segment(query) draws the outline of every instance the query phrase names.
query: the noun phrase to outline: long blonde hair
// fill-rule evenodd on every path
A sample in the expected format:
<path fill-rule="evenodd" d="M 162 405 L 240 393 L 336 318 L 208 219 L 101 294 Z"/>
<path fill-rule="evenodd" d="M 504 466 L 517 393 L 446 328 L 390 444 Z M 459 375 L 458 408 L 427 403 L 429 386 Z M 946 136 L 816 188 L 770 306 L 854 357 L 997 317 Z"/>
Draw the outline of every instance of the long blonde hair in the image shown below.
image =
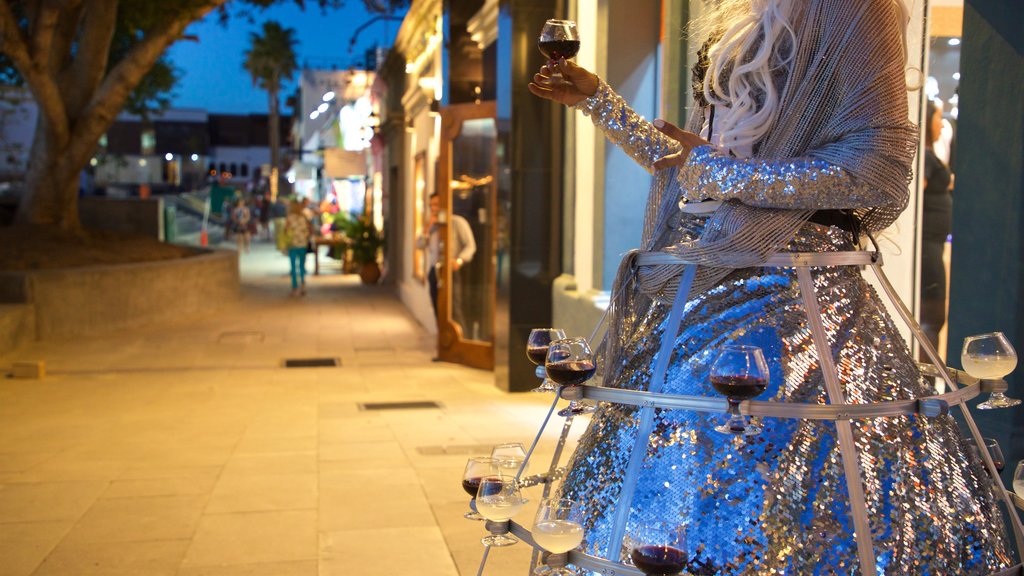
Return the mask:
<path fill-rule="evenodd" d="M 695 37 L 717 39 L 712 41 L 708 51 L 709 67 L 704 77 L 703 92 L 706 101 L 723 109 L 715 128 L 725 148 L 736 151 L 751 148 L 771 130 L 779 113 L 781 96 L 779 91 L 788 75 L 795 55 L 797 36 L 792 24 L 801 17 L 800 11 L 808 0 L 705 0 L 705 15 L 693 22 Z M 903 0 L 892 0 L 899 7 L 905 25 L 910 18 Z"/>

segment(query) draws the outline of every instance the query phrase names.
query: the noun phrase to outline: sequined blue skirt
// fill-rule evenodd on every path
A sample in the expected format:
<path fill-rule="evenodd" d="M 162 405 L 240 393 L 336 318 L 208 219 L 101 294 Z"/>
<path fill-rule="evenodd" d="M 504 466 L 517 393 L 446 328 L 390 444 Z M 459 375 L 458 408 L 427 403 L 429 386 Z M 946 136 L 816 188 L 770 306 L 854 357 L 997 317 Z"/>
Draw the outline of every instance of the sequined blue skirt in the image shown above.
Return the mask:
<path fill-rule="evenodd" d="M 691 411 L 658 409 L 652 434 L 639 448 L 646 451 L 626 525 L 625 545 L 642 521 L 661 520 L 685 526 L 691 569 L 708 574 L 857 574 L 859 565 L 845 478 L 833 421 L 761 418 L 762 434 L 747 437 L 728 435 L 713 430 L 726 416 Z M 984 575 L 1011 565 L 1003 520 L 992 491 L 993 484 L 976 453 L 966 450 L 960 429 L 952 417 L 925 418 L 915 415 L 852 421 L 864 484 L 879 575 Z M 736 270 L 710 290 L 685 302 L 685 314 L 665 379 L 664 392 L 721 398 L 709 384 L 708 371 L 722 344 L 735 343 L 761 346 L 770 365 L 770 385 L 758 400 L 827 404 L 825 387 L 793 269 L 765 267 Z M 848 403 L 867 403 L 909 399 L 935 394 L 930 381 L 926 383 L 876 292 L 867 284 L 856 266 L 812 268 L 818 302 Z M 627 461 L 636 443 L 639 408 L 602 403 L 572 457 L 560 493 L 584 504 L 586 553 L 626 562 L 624 542 L 609 542 Z M 638 295 L 620 333 L 611 335 L 604 387 L 646 390 L 656 360 L 670 304 Z M 854 250 L 845 231 L 808 223 L 789 247 L 792 252 Z"/>

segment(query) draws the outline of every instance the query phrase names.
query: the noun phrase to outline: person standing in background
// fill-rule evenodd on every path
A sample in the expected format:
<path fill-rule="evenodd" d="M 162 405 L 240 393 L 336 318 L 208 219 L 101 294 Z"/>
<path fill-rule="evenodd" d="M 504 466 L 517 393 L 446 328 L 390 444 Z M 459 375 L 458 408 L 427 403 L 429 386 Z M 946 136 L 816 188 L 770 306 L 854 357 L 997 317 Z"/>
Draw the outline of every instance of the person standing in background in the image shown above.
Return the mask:
<path fill-rule="evenodd" d="M 951 231 L 953 175 L 946 164 L 937 156 L 935 144 L 940 140 L 943 129 L 942 111 L 930 98 L 927 102 L 925 131 L 924 184 L 923 191 L 922 240 L 920 297 L 921 301 L 920 324 L 923 331 L 934 346 L 938 347 L 938 336 L 946 321 L 946 274 L 943 259 L 945 244 Z"/>
<path fill-rule="evenodd" d="M 289 259 L 292 292 L 291 296 L 305 295 L 305 264 L 308 245 L 312 238 L 312 226 L 310 221 L 305 215 L 302 203 L 293 200 L 289 205 L 288 212 L 285 223 L 287 242 L 287 252 Z"/>
<path fill-rule="evenodd" d="M 462 216 L 452 214 L 448 223 L 452 230 L 451 236 L 453 244 L 451 252 L 455 256 L 450 262 L 452 273 L 451 308 L 453 320 L 458 321 L 460 314 L 461 291 L 457 273 L 463 266 L 471 261 L 476 251 L 476 243 L 469 223 Z M 435 317 L 438 318 L 438 282 L 437 269 L 440 265 L 442 242 L 438 217 L 440 213 L 440 196 L 435 192 L 429 198 L 429 219 L 426 233 L 417 238 L 417 247 L 427 251 L 428 284 Z"/>
<path fill-rule="evenodd" d="M 233 231 L 236 237 L 239 253 L 244 252 L 248 253 L 250 248 L 250 228 L 251 212 L 247 206 L 244 199 L 240 197 L 236 200 L 234 209 L 232 211 L 232 221 Z"/>

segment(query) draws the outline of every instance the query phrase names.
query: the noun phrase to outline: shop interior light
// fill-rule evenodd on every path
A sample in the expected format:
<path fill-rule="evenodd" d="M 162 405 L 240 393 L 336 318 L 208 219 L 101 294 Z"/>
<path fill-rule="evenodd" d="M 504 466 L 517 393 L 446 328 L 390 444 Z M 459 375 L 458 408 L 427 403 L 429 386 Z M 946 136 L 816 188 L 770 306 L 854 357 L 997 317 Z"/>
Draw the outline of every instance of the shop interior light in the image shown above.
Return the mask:
<path fill-rule="evenodd" d="M 174 155 L 173 154 L 168 152 L 168 153 L 165 154 L 165 160 L 169 162 L 173 160 L 174 159 Z"/>
<path fill-rule="evenodd" d="M 325 93 L 324 93 L 322 97 L 323 102 L 329 102 L 333 100 L 334 99 L 336 95 L 334 91 L 329 91 Z"/>
<path fill-rule="evenodd" d="M 952 77 L 953 79 L 959 81 L 961 76 L 959 72 L 957 72 L 952 75 Z"/>
<path fill-rule="evenodd" d="M 314 120 L 317 119 L 320 114 L 319 110 L 314 110 L 310 113 L 309 118 L 310 120 Z"/>
<path fill-rule="evenodd" d="M 325 113 L 328 109 L 329 108 L 329 104 L 325 102 L 319 105 L 317 109 L 317 113 L 321 114 Z"/>
<path fill-rule="evenodd" d="M 193 162 L 197 162 L 199 158 L 198 154 L 194 153 L 190 157 Z"/>
<path fill-rule="evenodd" d="M 951 46 L 958 46 L 962 43 L 961 42 L 960 38 L 950 38 L 948 41 L 948 45 Z"/>

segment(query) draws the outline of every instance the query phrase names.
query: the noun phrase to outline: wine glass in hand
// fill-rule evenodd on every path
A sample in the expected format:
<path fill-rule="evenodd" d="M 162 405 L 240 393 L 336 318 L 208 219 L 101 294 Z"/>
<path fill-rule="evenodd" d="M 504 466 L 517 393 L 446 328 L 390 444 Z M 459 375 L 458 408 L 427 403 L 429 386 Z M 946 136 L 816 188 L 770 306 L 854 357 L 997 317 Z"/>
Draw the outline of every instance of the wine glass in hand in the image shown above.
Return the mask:
<path fill-rule="evenodd" d="M 539 367 L 544 366 L 548 348 L 551 342 L 562 339 L 566 337 L 564 330 L 555 328 L 542 328 L 538 329 L 532 329 L 528 338 L 527 347 L 527 356 L 532 363 Z M 557 390 L 557 385 L 545 375 L 542 377 L 539 372 L 537 376 L 543 378 L 542 384 L 530 391 L 535 392 L 553 392 Z"/>
<path fill-rule="evenodd" d="M 679 574 L 688 567 L 688 562 L 685 527 L 671 524 L 666 522 L 647 522 L 640 525 L 633 539 L 630 552 L 630 558 L 633 564 L 648 576 L 673 576 Z"/>
<path fill-rule="evenodd" d="M 961 357 L 962 366 L 967 373 L 974 377 L 984 380 L 998 380 L 1011 373 L 1017 365 L 1017 356 L 1013 347 L 1003 333 L 999 332 L 966 337 L 964 341 Z M 1002 392 L 993 392 L 988 399 L 976 407 L 980 409 L 988 409 L 1012 407 L 1020 404 L 1021 400 L 1008 397 Z"/>
<path fill-rule="evenodd" d="M 564 20 L 550 19 L 545 22 L 538 40 L 538 48 L 550 62 L 574 58 L 580 49 L 580 40 L 576 23 L 571 20 Z"/>
<path fill-rule="evenodd" d="M 468 459 L 462 481 L 462 487 L 471 497 L 475 501 L 481 481 L 484 477 L 492 476 L 498 473 L 496 461 L 492 458 L 488 457 L 474 457 Z M 473 520 L 482 521 L 486 519 L 473 509 L 471 503 L 471 511 L 464 514 L 465 518 Z"/>
<path fill-rule="evenodd" d="M 580 337 L 561 339 L 550 344 L 545 366 L 548 378 L 562 386 L 568 387 L 581 385 L 592 377 L 596 370 L 596 361 L 587 339 Z M 576 415 L 593 412 L 595 407 L 573 400 L 568 407 L 558 412 L 560 416 Z"/>
<path fill-rule="evenodd" d="M 510 520 L 525 505 L 526 501 L 522 496 L 517 480 L 513 477 L 496 475 L 482 478 L 479 485 L 476 500 L 476 506 L 479 513 L 488 520 L 496 522 L 504 522 Z M 482 539 L 482 543 L 488 546 L 506 546 L 516 544 L 519 540 L 510 534 L 490 534 Z"/>
<path fill-rule="evenodd" d="M 531 532 L 535 543 L 551 553 L 563 553 L 577 548 L 582 542 L 584 535 L 582 524 L 582 508 L 579 502 L 567 499 L 557 499 L 553 498 L 543 500 L 538 508 Z M 575 572 L 562 567 L 541 567 L 534 573 L 551 576 L 574 575 Z"/>
<path fill-rule="evenodd" d="M 768 378 L 768 368 L 761 349 L 755 346 L 725 345 L 712 366 L 710 380 L 716 391 L 728 398 L 730 419 L 726 423 L 715 428 L 719 432 L 741 435 L 755 435 L 761 432 L 760 427 L 749 423 L 739 412 L 740 402 L 757 396 L 767 388 Z"/>

